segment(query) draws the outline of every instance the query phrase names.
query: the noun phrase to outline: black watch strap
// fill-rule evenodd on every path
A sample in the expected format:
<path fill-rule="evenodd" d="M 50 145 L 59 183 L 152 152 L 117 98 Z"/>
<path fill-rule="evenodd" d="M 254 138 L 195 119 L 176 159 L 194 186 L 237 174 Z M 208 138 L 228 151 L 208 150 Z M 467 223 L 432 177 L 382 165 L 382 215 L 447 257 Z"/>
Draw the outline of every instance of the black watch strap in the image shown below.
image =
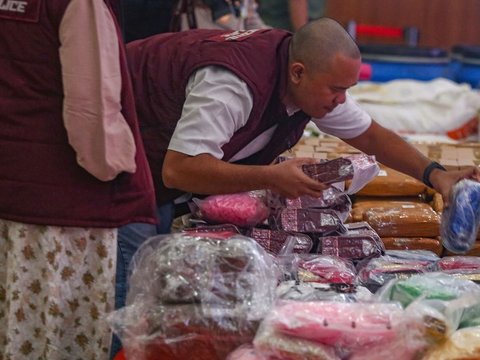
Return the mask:
<path fill-rule="evenodd" d="M 435 169 L 439 169 L 443 171 L 447 171 L 446 170 L 442 165 L 437 162 L 433 161 L 426 167 L 423 173 L 423 175 L 422 180 L 424 184 L 432 188 L 433 188 L 433 185 L 431 183 L 429 177 L 430 179 L 431 172 Z"/>

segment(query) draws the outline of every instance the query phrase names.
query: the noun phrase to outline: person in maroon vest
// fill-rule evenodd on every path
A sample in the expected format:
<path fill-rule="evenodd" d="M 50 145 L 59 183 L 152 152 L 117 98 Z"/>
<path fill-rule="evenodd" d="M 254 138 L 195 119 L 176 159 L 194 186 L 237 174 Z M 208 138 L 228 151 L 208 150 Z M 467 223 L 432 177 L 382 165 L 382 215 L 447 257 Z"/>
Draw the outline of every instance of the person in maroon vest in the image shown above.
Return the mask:
<path fill-rule="evenodd" d="M 99 0 L 7 0 L 0 3 L 0 291 L 0 359 L 108 359 L 111 333 L 103 315 L 113 310 L 117 228 L 130 222 L 156 223 L 153 184 L 140 137 L 124 49 L 107 1 Z"/>
<path fill-rule="evenodd" d="M 293 35 L 286 31 L 275 29 L 236 31 L 198 30 L 157 35 L 127 44 L 127 52 L 143 139 L 154 181 L 160 222 L 156 227 L 143 224 L 130 224 L 119 230 L 119 243 L 133 253 L 141 242 L 157 233 L 169 233 L 174 205 L 187 200 L 189 193 L 209 195 L 240 192 L 258 189 L 270 189 L 290 198 L 306 195 L 318 197 L 327 186 L 307 177 L 299 167 L 313 159 L 295 159 L 272 165 L 273 160 L 299 140 L 307 123 L 312 120 L 320 130 L 343 139 L 348 143 L 369 154 L 376 154 L 378 159 L 386 165 L 423 180 L 447 197 L 453 183 L 464 177 L 479 177 L 479 171 L 473 168 L 460 172 L 445 172 L 394 133 L 380 126 L 357 105 L 346 91 L 358 81 L 361 59 L 358 47 L 345 30 L 332 19 L 322 18 L 306 25 Z"/>
<path fill-rule="evenodd" d="M 451 186 L 462 177 L 478 177 L 478 171 L 475 167 L 459 172 L 445 172 L 397 135 L 379 125 L 348 96 L 347 90 L 357 83 L 362 59 L 358 47 L 342 26 L 332 19 L 322 18 L 306 25 L 293 35 L 286 31 L 275 29 L 235 31 L 194 30 L 182 33 L 159 35 L 130 43 L 126 48 L 132 77 L 142 135 L 155 184 L 158 206 L 164 209 L 187 193 L 206 194 L 223 194 L 259 189 L 271 189 L 287 197 L 304 195 L 319 196 L 326 185 L 311 180 L 298 168 L 310 159 L 297 159 L 270 166 L 273 159 L 298 141 L 308 121 L 313 121 L 320 130 L 338 137 L 367 154 L 375 154 L 380 162 L 428 183 L 445 196 L 449 193 Z"/>

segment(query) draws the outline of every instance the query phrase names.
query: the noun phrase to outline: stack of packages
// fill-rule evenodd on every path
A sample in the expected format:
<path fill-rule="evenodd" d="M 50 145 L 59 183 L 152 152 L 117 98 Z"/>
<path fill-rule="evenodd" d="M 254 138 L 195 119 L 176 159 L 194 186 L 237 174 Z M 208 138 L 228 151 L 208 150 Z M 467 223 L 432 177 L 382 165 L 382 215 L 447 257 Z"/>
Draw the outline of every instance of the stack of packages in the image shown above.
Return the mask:
<path fill-rule="evenodd" d="M 305 174 L 332 186 L 318 199 L 306 197 L 289 199 L 264 191 L 215 196 L 195 201 L 195 225 L 178 234 L 155 237 L 144 243 L 133 259 L 126 307 L 110 315 L 109 322 L 123 341 L 127 360 L 186 359 L 271 360 L 370 360 L 395 358 L 401 360 L 480 359 L 480 289 L 475 282 L 480 282 L 480 262 L 478 258 L 463 256 L 440 257 L 438 235 L 442 235 L 446 247 L 455 253 L 466 253 L 475 241 L 480 221 L 480 185 L 467 180 L 456 186 L 450 208 L 441 216 L 415 196 L 426 191 L 424 184 L 412 183 L 416 190 L 400 196 L 398 191 L 409 178 L 382 187 L 385 198 L 359 196 L 352 209 L 349 195 L 360 191 L 367 196 L 390 171 L 384 168 L 380 171 L 373 157 L 349 154 L 338 158 L 302 167 Z M 383 240 L 390 247 L 385 251 Z"/>
<path fill-rule="evenodd" d="M 369 301 L 343 302 L 338 300 L 326 301 L 314 301 L 310 299 L 278 300 L 273 308 L 262 322 L 251 345 L 244 345 L 229 355 L 228 360 L 295 359 L 340 360 L 377 360 L 389 359 L 412 360 L 418 359 L 431 360 L 476 359 L 480 358 L 480 287 L 471 281 L 458 279 L 442 273 L 419 274 L 406 279 L 392 280 L 382 287 L 378 291 Z"/>
<path fill-rule="evenodd" d="M 423 200 L 424 196 L 428 192 L 428 188 L 421 182 L 413 178 L 386 167 L 382 165 L 379 174 L 359 192 L 353 206 L 352 215 L 352 221 L 362 220 L 368 222 L 377 232 L 381 237 L 387 249 L 398 250 L 429 250 L 441 256 L 443 250 L 440 239 L 440 215 L 433 209 L 431 205 Z"/>
<path fill-rule="evenodd" d="M 122 341 L 126 358 L 133 360 L 178 360 L 182 359 L 222 360 L 238 346 L 252 341 L 261 320 L 273 305 L 277 280 L 276 268 L 271 256 L 253 240 L 241 235 L 224 232 L 223 233 L 175 234 L 153 237 L 143 244 L 133 258 L 126 306 L 110 315 L 109 322 Z"/>
<path fill-rule="evenodd" d="M 269 252 L 275 256 L 293 254 L 291 253 L 304 254 L 310 253 L 336 256 L 354 261 L 358 261 L 382 255 L 385 249 L 377 233 L 366 222 L 344 224 L 345 220 L 350 216 L 351 201 L 348 195 L 359 190 L 378 173 L 378 166 L 374 158 L 363 154 L 358 154 L 303 166 L 303 171 L 309 176 L 325 184 L 332 185 L 318 198 L 304 196 L 294 199 L 288 199 L 269 192 L 255 192 L 225 195 L 211 196 L 201 200 L 194 200 L 196 207 L 194 214 L 197 219 L 205 222 L 204 226 L 198 226 L 185 231 L 219 231 L 235 225 L 238 232 L 253 238 Z M 351 181 L 347 191 L 344 190 L 346 180 Z"/>
<path fill-rule="evenodd" d="M 381 165 L 377 176 L 361 190 L 357 192 L 353 202 L 352 216 L 346 222 L 352 222 L 367 221 L 381 237 L 387 250 L 429 250 L 441 255 L 443 250 L 439 236 L 440 212 L 443 207 L 441 196 L 416 179 Z M 321 139 L 315 138 L 306 138 L 293 149 L 295 156 L 304 157 L 322 158 L 359 152 L 337 138 L 326 137 Z M 428 147 L 422 144 L 418 144 L 419 150 L 436 159 L 440 156 L 438 147 Z"/>

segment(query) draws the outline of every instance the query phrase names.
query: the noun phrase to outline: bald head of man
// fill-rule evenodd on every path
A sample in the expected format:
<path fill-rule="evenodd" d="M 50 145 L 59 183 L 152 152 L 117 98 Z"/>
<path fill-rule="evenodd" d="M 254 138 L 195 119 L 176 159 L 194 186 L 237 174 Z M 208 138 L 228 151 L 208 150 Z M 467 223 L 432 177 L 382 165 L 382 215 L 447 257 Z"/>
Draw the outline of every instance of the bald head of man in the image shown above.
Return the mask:
<path fill-rule="evenodd" d="M 312 117 L 320 118 L 324 116 L 346 100 L 346 90 L 357 83 L 361 64 L 361 57 L 359 49 L 355 42 L 340 24 L 330 18 L 321 18 L 305 25 L 294 34 L 290 47 L 289 57 L 287 93 L 285 99 L 287 104 L 301 109 Z"/>

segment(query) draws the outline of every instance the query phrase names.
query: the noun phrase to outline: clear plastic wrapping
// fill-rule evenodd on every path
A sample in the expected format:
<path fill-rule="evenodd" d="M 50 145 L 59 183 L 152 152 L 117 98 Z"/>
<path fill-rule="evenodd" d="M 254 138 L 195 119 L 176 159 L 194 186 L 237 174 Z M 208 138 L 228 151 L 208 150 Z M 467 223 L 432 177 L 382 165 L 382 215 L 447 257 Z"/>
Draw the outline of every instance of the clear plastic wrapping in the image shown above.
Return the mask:
<path fill-rule="evenodd" d="M 286 208 L 281 210 L 269 220 L 272 227 L 280 230 L 307 233 L 318 233 L 327 234 L 335 232 L 344 232 L 345 230 L 341 221 L 333 210 L 329 209 L 304 209 Z"/>
<path fill-rule="evenodd" d="M 445 316 L 445 322 L 449 335 L 458 328 L 476 326 L 480 326 L 480 287 L 473 282 L 465 279 L 460 279 L 445 273 L 430 273 L 422 275 L 415 276 L 407 280 L 401 280 L 393 281 L 380 290 L 376 295 L 381 299 L 387 299 L 399 301 L 405 306 L 409 306 L 412 302 L 420 300 L 430 306 L 435 307 Z"/>
<path fill-rule="evenodd" d="M 218 195 L 212 195 L 202 199 L 193 199 L 193 203 L 197 206 L 193 210 L 194 217 L 204 220 L 211 224 L 231 224 L 242 227 L 248 227 L 257 225 L 267 219 L 270 213 L 270 210 L 266 203 L 266 195 L 265 191 L 252 191 L 252 192 Z"/>
<path fill-rule="evenodd" d="M 263 355 L 265 359 L 298 360 L 341 360 L 340 356 L 337 356 L 333 347 L 326 345 L 317 342 L 299 338 L 293 338 L 276 330 L 267 324 L 259 329 L 255 337 L 254 344 L 257 353 Z"/>
<path fill-rule="evenodd" d="M 347 193 L 351 195 L 356 193 L 366 186 L 370 181 L 376 177 L 380 169 L 378 164 L 376 161 L 374 156 L 370 156 L 365 154 L 355 154 L 347 157 L 350 161 L 351 159 L 354 169 L 354 175 L 349 184 L 348 188 Z"/>
<path fill-rule="evenodd" d="M 391 208 L 412 208 L 417 206 L 417 204 L 424 204 L 420 198 L 391 197 L 356 197 L 354 202 L 352 205 L 352 217 L 355 222 L 363 221 L 364 213 L 369 210 L 375 208 L 382 208 L 386 209 Z"/>
<path fill-rule="evenodd" d="M 409 278 L 392 280 L 378 291 L 374 296 L 383 301 L 396 301 L 401 302 L 402 306 L 406 307 L 419 298 L 423 300 L 434 300 L 449 301 L 458 298 L 467 293 L 477 293 L 480 297 L 480 288 L 473 282 L 466 280 L 458 279 L 447 274 L 437 272 L 415 275 Z"/>
<path fill-rule="evenodd" d="M 336 187 L 332 186 L 322 192 L 322 196 L 315 198 L 307 195 L 292 199 L 284 198 L 280 198 L 280 203 L 284 203 L 285 207 L 298 208 L 341 208 L 351 203 L 347 195 L 341 190 Z"/>
<path fill-rule="evenodd" d="M 346 232 L 342 234 L 318 237 L 318 247 L 316 252 L 323 255 L 331 255 L 354 260 L 362 260 L 368 258 L 377 257 L 384 254 L 385 249 L 382 241 L 375 231 L 365 222 L 360 222 L 358 223 L 353 223 L 345 224 Z"/>
<path fill-rule="evenodd" d="M 370 156 L 365 154 L 354 154 L 349 156 L 315 164 L 302 165 L 302 169 L 305 174 L 325 184 L 331 184 L 337 182 L 348 180 L 351 180 L 347 192 L 349 194 L 354 194 L 362 188 L 378 174 L 379 168 L 374 156 Z"/>
<path fill-rule="evenodd" d="M 288 232 L 280 230 L 274 230 L 259 228 L 252 228 L 247 234 L 261 245 L 264 249 L 273 254 L 276 255 L 292 253 L 309 253 L 313 246 L 313 241 L 308 235 L 297 233 Z"/>
<path fill-rule="evenodd" d="M 132 261 L 132 271 L 129 281 L 130 287 L 127 297 L 128 306 L 113 313 L 109 320 L 114 330 L 121 338 L 128 358 L 137 360 L 162 359 L 224 359 L 226 355 L 240 345 L 252 340 L 260 320 L 268 311 L 274 301 L 278 272 L 272 257 L 253 240 L 241 235 L 235 235 L 227 239 L 220 239 L 202 234 L 173 234 L 165 236 L 157 236 L 146 241 L 137 252 Z"/>
<path fill-rule="evenodd" d="M 297 257 L 297 265 L 298 277 L 300 281 L 334 284 L 343 284 L 352 285 L 356 275 L 356 269 L 351 261 L 334 256 L 330 256 L 309 254 L 310 255 L 302 255 Z"/>
<path fill-rule="evenodd" d="M 372 259 L 368 261 L 362 262 L 357 266 L 358 272 L 356 282 L 365 286 L 370 290 L 375 292 L 382 286 L 390 280 L 400 278 L 404 279 L 416 274 L 428 272 L 430 271 L 435 261 L 423 258 L 394 257 L 394 256 L 385 255 L 380 257 Z"/>
<path fill-rule="evenodd" d="M 396 208 L 388 207 L 371 208 L 364 213 L 363 219 L 369 223 L 377 232 L 382 237 L 393 237 L 397 236 L 410 237 L 435 237 L 440 235 L 440 215 L 437 213 L 427 204 L 418 203 L 413 205 L 402 205 Z"/>
<path fill-rule="evenodd" d="M 480 326 L 457 330 L 454 334 L 452 334 L 446 342 L 430 350 L 421 360 L 476 360 L 480 359 Z"/>
<path fill-rule="evenodd" d="M 292 199 L 285 198 L 271 193 L 270 197 L 271 197 L 270 203 L 275 204 L 277 208 L 284 207 L 305 209 L 312 208 L 329 209 L 333 210 L 342 221 L 346 220 L 350 213 L 352 205 L 350 198 L 341 190 L 334 186 L 331 186 L 322 192 L 322 196 L 315 198 L 307 195 Z"/>
<path fill-rule="evenodd" d="M 454 253 L 464 253 L 470 250 L 476 240 L 480 225 L 480 183 L 467 179 L 460 181 L 454 186 L 450 206 L 443 211 L 441 225 L 441 236 L 444 247 Z"/>
<path fill-rule="evenodd" d="M 392 196 L 416 196 L 425 193 L 427 189 L 426 185 L 414 178 L 392 169 L 381 165 L 379 174 L 356 194 L 358 195 L 369 196 L 377 196 L 381 197 Z"/>
<path fill-rule="evenodd" d="M 278 299 L 286 300 L 305 301 L 325 301 L 348 302 L 363 302 L 370 301 L 372 297 L 372 293 L 364 287 L 360 286 L 342 286 L 342 284 L 332 284 L 289 280 L 280 283 L 276 290 Z"/>
<path fill-rule="evenodd" d="M 232 236 L 237 235 L 242 233 L 239 228 L 234 225 L 230 224 L 222 224 L 218 225 L 201 225 L 194 227 L 188 228 L 184 228 L 182 231 L 185 233 L 190 234 L 194 236 L 206 236 L 224 239 L 230 238 Z"/>
<path fill-rule="evenodd" d="M 449 256 L 440 259 L 436 264 L 436 266 L 439 271 L 454 270 L 480 270 L 480 257 L 460 256 Z"/>
<path fill-rule="evenodd" d="M 422 354 L 430 347 L 440 343 L 446 339 L 444 315 L 433 307 L 419 303 L 405 310 L 397 303 L 388 302 L 374 303 L 323 301 L 300 301 L 282 300 L 277 303 L 275 307 L 262 322 L 254 340 L 256 353 L 270 359 L 334 359 L 379 360 L 388 359 L 411 360 L 420 359 Z"/>
<path fill-rule="evenodd" d="M 284 359 L 381 359 L 377 354 L 380 349 L 389 352 L 389 355 L 402 359 L 412 359 L 412 357 L 399 356 L 404 354 L 408 344 L 407 337 L 407 329 L 411 319 L 407 319 L 403 310 L 398 304 L 390 303 L 350 303 L 317 301 L 313 302 L 281 301 L 263 321 L 253 343 L 258 353 Z"/>
<path fill-rule="evenodd" d="M 426 250 L 431 251 L 440 257 L 443 251 L 443 247 L 440 240 L 432 238 L 416 237 L 383 237 L 382 241 L 384 244 L 386 250 Z"/>
<path fill-rule="evenodd" d="M 333 159 L 333 160 L 312 164 L 302 165 L 302 170 L 305 174 L 314 179 L 325 184 L 331 184 L 337 182 L 344 181 L 348 179 L 352 179 L 354 175 L 354 167 L 350 159 L 342 158 Z"/>

